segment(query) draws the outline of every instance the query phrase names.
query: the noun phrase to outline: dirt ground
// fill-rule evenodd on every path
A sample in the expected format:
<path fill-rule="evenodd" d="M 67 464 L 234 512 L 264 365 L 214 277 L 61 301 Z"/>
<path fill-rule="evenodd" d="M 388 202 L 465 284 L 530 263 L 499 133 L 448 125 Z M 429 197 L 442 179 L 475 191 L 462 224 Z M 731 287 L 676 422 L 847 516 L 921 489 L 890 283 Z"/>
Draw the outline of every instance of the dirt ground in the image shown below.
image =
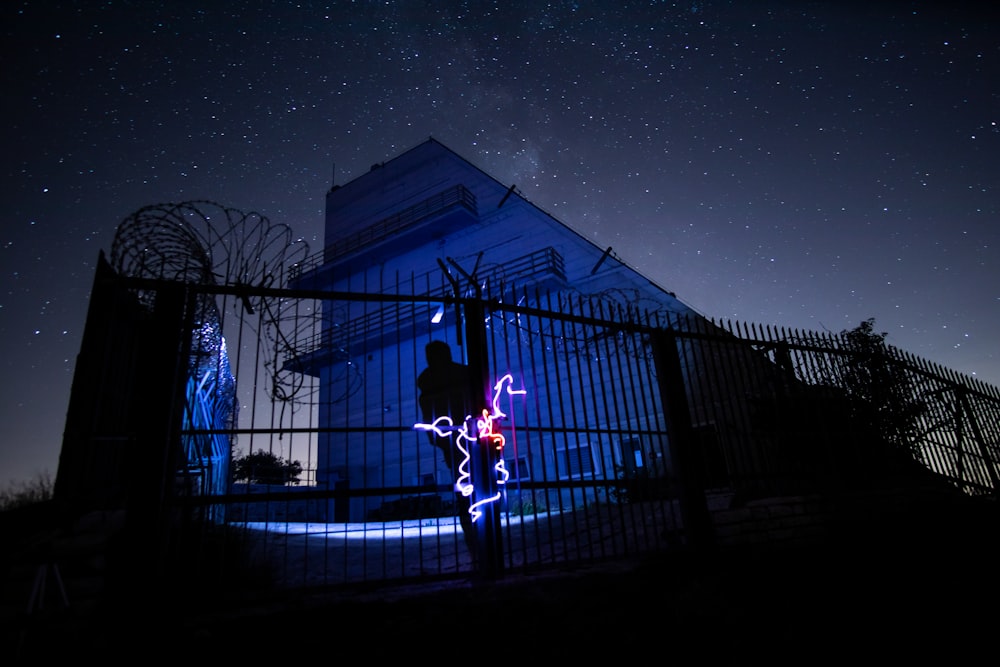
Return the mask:
<path fill-rule="evenodd" d="M 997 542 L 1000 512 L 991 501 L 976 513 L 921 512 L 887 530 L 883 523 L 858 524 L 825 545 L 670 552 L 632 560 L 484 579 L 477 576 L 396 586 L 377 585 L 334 592 L 320 589 L 251 598 L 224 608 L 205 608 L 182 600 L 169 604 L 139 591 L 130 604 L 91 612 L 51 608 L 0 627 L 0 664 L 44 664 L 63 659 L 100 663 L 241 661 L 427 660 L 493 662 L 523 661 L 531 664 L 554 659 L 663 662 L 700 665 L 851 664 L 978 660 L 995 653 L 996 603 L 1000 589 Z"/>
<path fill-rule="evenodd" d="M 994 609 L 999 589 L 995 555 L 983 536 L 933 546 L 913 536 L 886 536 L 835 548 L 813 548 L 764 553 L 687 554 L 571 571 L 441 583 L 338 595 L 305 595 L 199 615 L 149 605 L 85 619 L 64 619 L 23 628 L 16 639 L 18 664 L 32 664 L 59 657 L 100 659 L 105 664 L 141 657 L 162 660 L 261 660 L 418 659 L 495 661 L 556 659 L 651 660 L 687 664 L 829 664 L 939 658 L 951 661 L 993 649 Z"/>

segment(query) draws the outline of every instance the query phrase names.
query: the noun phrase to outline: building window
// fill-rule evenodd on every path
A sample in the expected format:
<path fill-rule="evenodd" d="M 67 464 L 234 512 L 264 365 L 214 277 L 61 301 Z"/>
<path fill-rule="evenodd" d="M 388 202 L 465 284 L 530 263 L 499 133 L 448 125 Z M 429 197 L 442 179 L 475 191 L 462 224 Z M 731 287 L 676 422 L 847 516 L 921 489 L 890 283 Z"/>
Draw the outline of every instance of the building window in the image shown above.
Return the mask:
<path fill-rule="evenodd" d="M 518 456 L 516 461 L 512 458 L 505 458 L 505 464 L 506 468 L 510 475 L 508 482 L 527 481 L 531 480 L 530 469 L 528 464 L 528 460 L 526 456 Z"/>
<path fill-rule="evenodd" d="M 621 454 L 625 473 L 631 476 L 644 470 L 646 464 L 645 453 L 643 452 L 641 440 L 638 438 L 629 438 L 621 442 Z"/>
<path fill-rule="evenodd" d="M 557 448 L 556 453 L 560 479 L 577 478 L 593 475 L 594 471 L 592 448 L 588 441 L 583 440 L 576 444 Z"/>

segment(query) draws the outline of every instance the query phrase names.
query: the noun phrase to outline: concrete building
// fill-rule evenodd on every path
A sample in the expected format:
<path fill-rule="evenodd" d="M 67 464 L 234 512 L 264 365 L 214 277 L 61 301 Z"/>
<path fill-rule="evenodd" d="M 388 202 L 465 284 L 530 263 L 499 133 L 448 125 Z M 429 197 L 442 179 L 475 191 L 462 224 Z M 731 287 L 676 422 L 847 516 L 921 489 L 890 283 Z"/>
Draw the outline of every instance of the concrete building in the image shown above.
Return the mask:
<path fill-rule="evenodd" d="M 511 373 L 511 386 L 525 392 L 504 396 L 505 460 L 512 482 L 603 480 L 655 464 L 660 471 L 670 468 L 665 425 L 649 354 L 634 354 L 643 344 L 635 334 L 586 323 L 585 318 L 657 325 L 671 318 L 700 317 L 690 307 L 560 221 L 519 196 L 515 186 L 498 181 L 432 138 L 343 185 L 335 185 L 326 196 L 325 250 L 296 267 L 291 289 L 342 292 L 346 298 L 323 300 L 323 330 L 287 367 L 319 378 L 318 485 L 349 490 L 399 488 L 398 498 L 355 496 L 334 501 L 329 519 L 358 521 L 377 516 L 380 507 L 452 485 L 452 474 L 415 426 L 421 419 L 415 382 L 424 365 L 424 345 L 434 339 L 448 343 L 456 361 L 484 369 L 484 393 L 501 377 Z M 468 309 L 461 300 L 481 298 L 497 306 L 477 314 L 485 340 L 469 341 Z M 580 504 L 602 491 L 584 482 L 545 502 Z M 547 320 L 548 312 L 575 313 L 579 321 Z M 353 300 L 349 294 L 369 294 L 368 300 Z M 530 310 L 500 312 L 506 306 Z"/>

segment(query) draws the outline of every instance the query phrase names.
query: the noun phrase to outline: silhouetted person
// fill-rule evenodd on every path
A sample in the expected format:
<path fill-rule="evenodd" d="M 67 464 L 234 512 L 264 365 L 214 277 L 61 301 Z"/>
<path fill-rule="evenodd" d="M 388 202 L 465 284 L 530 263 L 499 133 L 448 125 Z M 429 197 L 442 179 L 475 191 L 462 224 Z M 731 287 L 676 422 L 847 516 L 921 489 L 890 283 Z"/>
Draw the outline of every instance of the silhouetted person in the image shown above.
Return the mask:
<path fill-rule="evenodd" d="M 446 465 L 451 472 L 453 485 L 458 481 L 459 467 L 465 455 L 457 447 L 458 435 L 457 428 L 463 425 L 465 418 L 472 413 L 472 403 L 469 399 L 470 376 L 468 366 L 453 361 L 449 345 L 442 341 L 432 341 L 425 346 L 427 367 L 418 375 L 419 403 L 424 423 L 431 424 L 436 419 L 443 416 L 450 417 L 455 427 L 451 437 L 442 437 L 431 431 L 427 431 L 431 443 L 441 450 Z M 466 545 L 475 561 L 476 555 L 476 541 L 469 512 L 470 500 L 456 489 L 456 507 L 460 520 Z"/>

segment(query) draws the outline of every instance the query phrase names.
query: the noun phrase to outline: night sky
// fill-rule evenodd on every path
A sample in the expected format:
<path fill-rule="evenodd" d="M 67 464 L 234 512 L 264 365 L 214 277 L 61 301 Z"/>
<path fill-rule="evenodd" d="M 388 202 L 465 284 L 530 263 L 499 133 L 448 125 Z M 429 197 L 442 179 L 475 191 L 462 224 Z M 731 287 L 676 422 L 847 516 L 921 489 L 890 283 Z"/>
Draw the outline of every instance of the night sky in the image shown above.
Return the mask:
<path fill-rule="evenodd" d="M 931 362 L 1000 386 L 1000 280 L 1000 22 L 995 12 L 956 2 L 402 2 L 11 2 L 2 4 L 3 219 L 0 228 L 0 332 L 3 386 L 0 402 L 0 484 L 55 471 L 98 252 L 109 250 L 118 223 L 146 204 L 207 199 L 289 225 L 317 251 L 323 246 L 324 195 L 328 191 L 432 136 L 633 267 L 708 317 L 837 333 L 873 316 L 888 342 Z"/>

